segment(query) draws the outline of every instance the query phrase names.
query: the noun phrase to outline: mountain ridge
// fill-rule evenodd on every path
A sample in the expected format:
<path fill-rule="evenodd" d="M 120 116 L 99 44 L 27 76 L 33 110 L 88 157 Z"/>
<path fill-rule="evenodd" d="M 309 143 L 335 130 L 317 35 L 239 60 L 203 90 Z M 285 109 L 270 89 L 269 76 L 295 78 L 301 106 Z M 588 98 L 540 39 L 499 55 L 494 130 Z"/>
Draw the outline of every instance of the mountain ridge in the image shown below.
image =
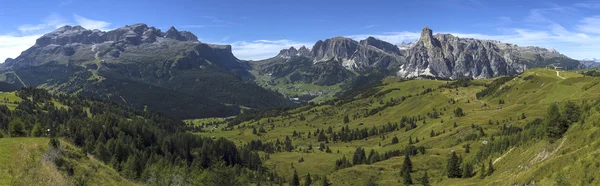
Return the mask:
<path fill-rule="evenodd" d="M 57 92 L 104 98 L 130 106 L 164 112 L 178 118 L 223 117 L 239 114 L 242 108 L 266 108 L 292 105 L 291 101 L 284 99 L 281 95 L 262 88 L 251 82 L 253 77 L 249 72 L 250 64 L 233 56 L 231 45 L 217 45 L 200 42 L 193 33 L 185 31 L 179 31 L 172 26 L 166 33 L 145 24 L 134 24 L 108 31 L 89 30 L 79 26 L 64 26 L 39 38 L 35 44 L 16 58 L 8 61 L 0 66 L 0 81 L 16 84 L 20 78 L 29 86 L 45 88 Z"/>

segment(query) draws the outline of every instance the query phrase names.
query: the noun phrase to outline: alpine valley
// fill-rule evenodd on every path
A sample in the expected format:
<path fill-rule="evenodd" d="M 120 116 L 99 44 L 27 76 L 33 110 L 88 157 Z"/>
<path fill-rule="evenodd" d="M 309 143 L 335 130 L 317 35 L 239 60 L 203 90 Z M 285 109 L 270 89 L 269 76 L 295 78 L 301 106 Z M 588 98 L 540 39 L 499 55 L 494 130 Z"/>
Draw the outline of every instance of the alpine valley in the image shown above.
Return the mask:
<path fill-rule="evenodd" d="M 397 45 L 372 37 L 358 41 L 343 36 L 316 41 L 314 45 L 282 49 L 277 56 L 262 60 L 242 60 L 233 55 L 232 46 L 203 43 L 195 34 L 171 27 L 166 32 L 145 24 L 133 24 L 109 31 L 91 30 L 78 26 L 64 26 L 42 36 L 29 48 L 13 59 L 7 59 L 0 67 L 0 185 L 196 185 L 219 186 L 257 185 L 369 185 L 600 185 L 600 73 L 594 60 L 574 60 L 553 49 L 504 43 L 433 32 L 430 28 L 424 27 L 417 41 Z"/>

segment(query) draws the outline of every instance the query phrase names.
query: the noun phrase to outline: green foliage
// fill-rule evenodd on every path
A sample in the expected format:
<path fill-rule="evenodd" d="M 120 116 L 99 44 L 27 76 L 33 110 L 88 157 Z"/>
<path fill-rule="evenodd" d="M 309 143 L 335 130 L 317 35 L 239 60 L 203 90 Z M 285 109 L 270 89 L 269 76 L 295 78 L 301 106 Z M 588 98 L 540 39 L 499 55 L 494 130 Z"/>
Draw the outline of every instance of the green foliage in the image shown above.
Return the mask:
<path fill-rule="evenodd" d="M 19 137 L 26 136 L 27 134 L 24 127 L 25 124 L 24 123 L 21 119 L 15 119 L 10 122 L 8 126 L 9 126 L 8 132 L 10 137 Z"/>
<path fill-rule="evenodd" d="M 51 138 L 49 142 L 49 147 L 55 148 L 59 148 L 60 146 L 60 141 L 56 138 Z"/>
<path fill-rule="evenodd" d="M 473 165 L 469 162 L 465 162 L 463 163 L 462 172 L 463 170 L 462 174 L 462 178 L 470 178 L 474 176 L 473 169 Z"/>
<path fill-rule="evenodd" d="M 546 133 L 550 140 L 555 140 L 562 137 L 562 136 L 568 129 L 571 124 L 578 121 L 580 117 L 581 113 L 579 106 L 571 102 L 566 102 L 561 109 L 558 104 L 552 104 L 548 109 L 545 118 L 545 125 Z"/>
<path fill-rule="evenodd" d="M 322 178 L 321 185 L 324 186 L 329 186 L 332 184 L 328 181 L 330 180 L 326 177 L 328 176 L 323 175 L 325 176 L 322 176 Z"/>
<path fill-rule="evenodd" d="M 31 131 L 31 136 L 34 137 L 40 137 L 44 134 L 44 130 L 43 127 L 42 127 L 40 122 L 36 122 L 36 123 L 33 127 Z"/>
<path fill-rule="evenodd" d="M 306 186 L 310 186 L 312 183 L 312 179 L 310 173 L 306 173 L 308 174 L 306 175 L 304 185 Z"/>
<path fill-rule="evenodd" d="M 488 165 L 487 168 L 487 173 L 486 171 L 487 176 L 488 176 L 492 175 L 495 171 L 495 169 L 493 165 L 492 159 L 489 159 Z"/>
<path fill-rule="evenodd" d="M 410 159 L 409 155 L 405 155 L 401 170 L 401 173 L 407 172 L 411 173 L 413 168 L 412 161 Z"/>
<path fill-rule="evenodd" d="M 238 149 L 234 143 L 223 138 L 216 139 L 204 138 L 184 131 L 189 127 L 181 121 L 152 112 L 147 112 L 120 106 L 116 103 L 95 99 L 86 99 L 64 95 L 52 95 L 44 90 L 27 88 L 22 90 L 16 95 L 26 98 L 31 96 L 32 100 L 24 99 L 14 111 L 0 108 L 0 113 L 16 117 L 10 117 L 8 130 L 12 137 L 27 135 L 25 127 L 36 121 L 43 121 L 33 125 L 33 129 L 31 133 L 35 136 L 40 134 L 39 129 L 48 127 L 53 138 L 49 141 L 49 146 L 55 148 L 61 147 L 58 136 L 83 149 L 83 153 L 90 153 L 120 172 L 125 177 L 145 183 L 163 185 L 161 181 L 188 182 L 193 181 L 192 177 L 187 177 L 188 172 L 182 170 L 195 170 L 215 168 L 215 170 L 225 170 L 229 171 L 234 169 L 224 168 L 219 165 L 213 167 L 213 162 L 222 162 L 226 167 L 256 171 L 261 167 L 262 163 L 258 154 L 245 148 Z M 57 166 L 69 175 L 74 171 L 68 162 L 58 162 Z M 56 102 L 69 107 L 69 109 L 59 108 L 49 105 Z M 236 177 L 240 175 L 239 171 L 226 173 Z M 44 127 L 40 123 L 49 123 Z M 82 108 L 90 108 L 88 112 Z"/>
<path fill-rule="evenodd" d="M 407 171 L 401 173 L 403 178 L 403 183 L 407 185 L 409 185 L 413 184 L 412 178 L 411 177 L 411 173 Z"/>
<path fill-rule="evenodd" d="M 595 70 L 589 70 L 591 71 L 587 71 L 582 74 L 586 76 L 596 77 L 600 77 L 600 72 L 599 72 Z"/>
<path fill-rule="evenodd" d="M 238 176 L 234 167 L 227 166 L 227 163 L 223 161 L 218 161 L 213 163 L 208 171 L 203 171 L 199 185 L 212 186 L 221 186 L 225 185 L 230 186 L 242 186 L 249 185 L 246 179 L 242 176 Z"/>
<path fill-rule="evenodd" d="M 426 170 L 425 173 L 423 175 L 420 179 L 420 183 L 425 186 L 429 186 L 430 185 L 429 180 L 430 179 Z"/>
<path fill-rule="evenodd" d="M 501 77 L 495 80 L 491 83 L 488 85 L 487 85 L 485 89 L 475 94 L 478 99 L 480 99 L 491 94 L 492 96 L 498 93 L 500 87 L 507 82 L 515 78 L 512 76 L 504 76 L 506 77 Z"/>
<path fill-rule="evenodd" d="M 460 108 L 455 109 L 454 112 L 455 117 L 461 117 L 466 115 L 463 113 L 463 109 L 459 107 Z"/>
<path fill-rule="evenodd" d="M 395 135 L 394 138 L 393 137 L 391 142 L 392 144 L 396 144 L 400 141 L 399 140 Z"/>
<path fill-rule="evenodd" d="M 297 173 L 294 169 L 294 172 L 292 180 L 290 183 L 290 186 L 300 186 L 300 181 Z"/>
<path fill-rule="evenodd" d="M 455 154 L 457 153 L 453 151 L 450 157 L 448 158 L 447 163 L 446 169 L 447 175 L 450 178 L 460 178 L 462 175 L 462 171 L 460 165 L 461 167 L 462 162 L 462 158 L 460 158 Z"/>

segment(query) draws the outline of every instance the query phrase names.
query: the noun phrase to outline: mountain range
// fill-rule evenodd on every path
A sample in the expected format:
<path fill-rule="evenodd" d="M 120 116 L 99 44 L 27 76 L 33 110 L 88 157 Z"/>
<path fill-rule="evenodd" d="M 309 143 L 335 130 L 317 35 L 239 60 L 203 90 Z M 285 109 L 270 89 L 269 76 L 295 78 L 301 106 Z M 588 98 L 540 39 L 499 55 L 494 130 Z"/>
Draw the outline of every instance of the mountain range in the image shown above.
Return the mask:
<path fill-rule="evenodd" d="M 135 24 L 109 31 L 89 30 L 79 26 L 64 26 L 39 38 L 33 46 L 14 59 L 7 59 L 0 67 L 0 81 L 44 88 L 56 92 L 105 98 L 127 105 L 163 112 L 179 118 L 220 117 L 235 115 L 246 109 L 292 106 L 294 100 L 307 101 L 349 90 L 367 82 L 372 82 L 387 76 L 397 76 L 405 78 L 418 78 L 422 77 L 447 79 L 470 78 L 489 78 L 520 73 L 529 68 L 553 66 L 568 69 L 585 68 L 582 63 L 567 57 L 554 50 L 536 47 L 525 47 L 488 40 L 461 38 L 448 34 L 434 34 L 428 27 L 423 28 L 419 41 L 398 46 L 372 37 L 357 41 L 344 37 L 337 37 L 317 41 L 310 49 L 306 47 L 283 49 L 278 55 L 268 59 L 257 61 L 240 60 L 233 55 L 229 45 L 218 45 L 203 43 L 191 32 L 179 31 L 173 27 L 165 32 L 145 24 Z"/>

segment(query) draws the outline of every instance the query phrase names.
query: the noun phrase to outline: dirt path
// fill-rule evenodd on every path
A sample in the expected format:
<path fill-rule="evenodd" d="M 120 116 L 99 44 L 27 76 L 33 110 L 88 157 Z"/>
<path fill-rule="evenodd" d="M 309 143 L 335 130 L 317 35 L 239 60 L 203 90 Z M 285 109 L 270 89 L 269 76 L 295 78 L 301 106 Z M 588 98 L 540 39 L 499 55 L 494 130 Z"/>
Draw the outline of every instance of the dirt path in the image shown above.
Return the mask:
<path fill-rule="evenodd" d="M 556 71 L 558 77 L 563 79 L 567 79 L 561 76 L 560 75 L 559 71 Z"/>
<path fill-rule="evenodd" d="M 514 149 L 514 147 L 512 148 L 508 151 L 505 153 L 500 157 L 494 160 L 492 164 L 496 164 L 496 162 L 497 162 L 503 158 L 508 154 Z"/>

